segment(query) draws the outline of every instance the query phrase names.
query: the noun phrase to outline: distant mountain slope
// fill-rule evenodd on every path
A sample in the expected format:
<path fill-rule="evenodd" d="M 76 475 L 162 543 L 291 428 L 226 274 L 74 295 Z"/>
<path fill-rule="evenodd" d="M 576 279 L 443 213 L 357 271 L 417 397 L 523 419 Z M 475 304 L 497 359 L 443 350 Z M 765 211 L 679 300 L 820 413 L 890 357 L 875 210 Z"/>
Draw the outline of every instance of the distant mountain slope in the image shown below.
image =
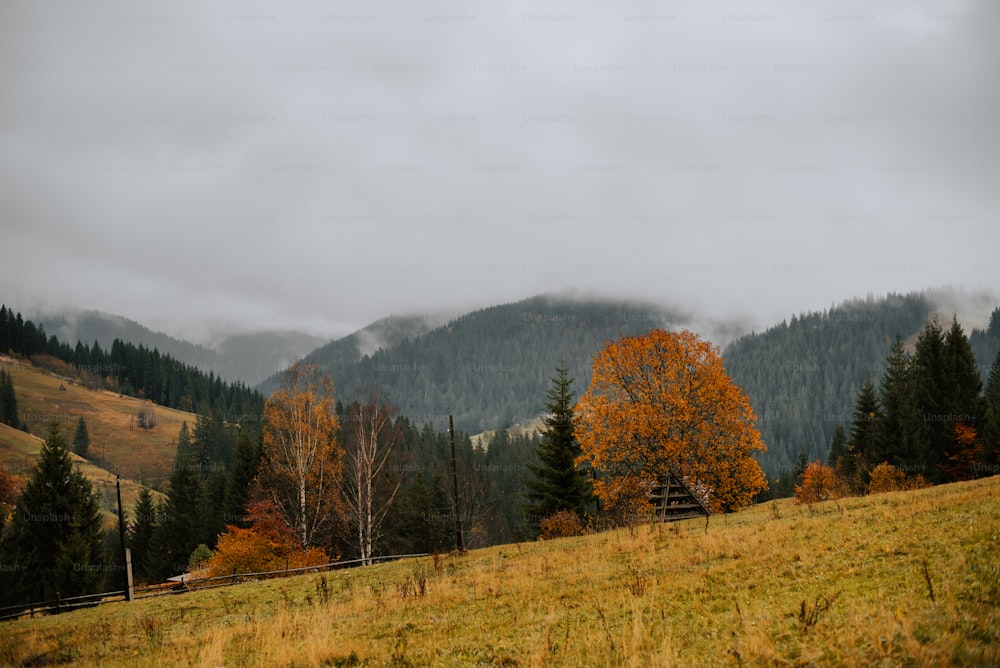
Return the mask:
<path fill-rule="evenodd" d="M 682 326 L 683 316 L 670 314 L 661 307 L 620 302 L 541 296 L 510 304 L 495 306 L 464 315 L 433 329 L 421 318 L 389 318 L 315 351 L 304 360 L 318 363 L 333 376 L 339 398 L 346 402 L 358 391 L 371 386 L 387 390 L 390 396 L 412 420 L 444 426 L 449 414 L 455 415 L 456 428 L 473 433 L 532 420 L 544 407 L 546 390 L 555 368 L 563 358 L 575 379 L 573 389 L 579 395 L 590 381 L 590 359 L 606 340 L 659 327 L 676 328 Z M 273 378 L 261 387 L 266 391 L 276 386 Z"/>
<path fill-rule="evenodd" d="M 230 335 L 212 344 L 219 358 L 219 368 L 215 371 L 224 378 L 242 381 L 251 386 L 257 385 L 276 372 L 286 368 L 326 342 L 327 339 L 296 331 L 262 331 Z"/>
<path fill-rule="evenodd" d="M 204 346 L 177 339 L 161 332 L 154 331 L 139 323 L 120 316 L 94 311 L 43 313 L 31 318 L 48 333 L 73 346 L 78 340 L 89 346 L 96 340 L 104 350 L 109 350 L 113 341 L 117 339 L 159 351 L 205 371 L 220 372 L 221 362 L 218 353 Z"/>
<path fill-rule="evenodd" d="M 929 317 L 937 316 L 946 328 L 955 312 L 972 315 L 962 308 L 960 295 L 937 292 L 893 295 L 880 299 L 850 300 L 825 312 L 804 314 L 770 328 L 762 333 L 751 333 L 731 343 L 725 350 L 725 364 L 730 375 L 748 394 L 759 418 L 758 426 L 769 449 L 758 459 L 772 479 L 793 467 L 800 448 L 804 449 L 811 460 L 825 460 L 833 434 L 838 424 L 850 430 L 850 419 L 856 394 L 868 373 L 877 384 L 881 379 L 889 349 L 897 334 L 905 341 L 914 339 Z M 1000 345 L 1000 317 L 995 315 L 989 331 L 967 330 L 985 385 L 989 367 Z M 985 320 L 988 311 L 976 315 L 978 320 Z"/>
<path fill-rule="evenodd" d="M 44 327 L 45 331 L 72 345 L 78 340 L 90 345 L 96 340 L 104 350 L 110 349 L 112 342 L 117 339 L 160 351 L 206 372 L 212 372 L 229 381 L 240 381 L 251 386 L 256 385 L 278 370 L 283 369 L 324 343 L 324 339 L 301 332 L 287 331 L 269 331 L 246 333 L 227 336 L 208 347 L 175 338 L 123 317 L 94 311 L 41 314 L 33 319 Z"/>

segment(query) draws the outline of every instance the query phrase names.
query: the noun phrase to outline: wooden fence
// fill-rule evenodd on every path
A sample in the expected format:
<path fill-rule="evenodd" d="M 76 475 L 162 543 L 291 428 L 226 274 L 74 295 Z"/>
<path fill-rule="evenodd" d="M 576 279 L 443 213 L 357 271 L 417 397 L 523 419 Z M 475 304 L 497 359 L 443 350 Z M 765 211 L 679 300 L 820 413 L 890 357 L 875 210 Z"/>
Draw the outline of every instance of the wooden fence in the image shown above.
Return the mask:
<path fill-rule="evenodd" d="M 320 565 L 251 573 L 234 573 L 230 575 L 207 578 L 194 579 L 143 586 L 134 588 L 134 600 L 198 590 L 205 590 L 248 582 L 292 576 L 312 572 L 318 573 L 348 567 L 365 565 L 365 562 L 382 562 L 410 558 L 427 557 L 428 553 L 421 554 L 389 555 L 364 559 L 343 560 Z M 64 612 L 84 607 L 93 607 L 105 603 L 125 601 L 125 590 L 120 590 L 65 598 L 59 597 L 55 600 L 10 606 L 0 607 L 0 621 L 9 620 L 38 615 Z"/>

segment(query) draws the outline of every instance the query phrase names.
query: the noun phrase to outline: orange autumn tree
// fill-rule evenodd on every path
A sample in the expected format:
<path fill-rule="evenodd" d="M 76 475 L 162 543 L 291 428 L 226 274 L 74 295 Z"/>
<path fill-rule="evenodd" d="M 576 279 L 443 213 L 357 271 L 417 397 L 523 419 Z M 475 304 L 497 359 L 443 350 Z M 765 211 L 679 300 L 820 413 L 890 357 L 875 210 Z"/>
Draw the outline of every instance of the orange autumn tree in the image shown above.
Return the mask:
<path fill-rule="evenodd" d="M 825 465 L 818 461 L 810 463 L 803 474 L 802 484 L 794 487 L 794 498 L 796 503 L 805 503 L 809 504 L 829 500 L 840 499 L 848 494 L 848 486 L 845 480 L 839 476 L 833 468 Z"/>
<path fill-rule="evenodd" d="M 236 574 L 264 572 L 328 564 L 331 560 L 323 549 L 314 547 L 302 549 L 296 534 L 288 525 L 272 501 L 265 499 L 248 503 L 247 513 L 252 524 L 250 528 L 227 526 L 225 532 L 219 537 L 215 551 L 202 567 L 198 577 L 216 577 Z"/>
<path fill-rule="evenodd" d="M 979 460 L 981 449 L 977 432 L 974 427 L 964 422 L 959 421 L 954 424 L 952 442 L 945 456 L 944 474 L 947 481 L 952 482 L 973 479 L 975 475 L 975 465 Z"/>
<path fill-rule="evenodd" d="M 764 474 L 752 454 L 766 449 L 755 426 L 756 418 L 746 394 L 726 375 L 719 349 L 689 331 L 671 332 L 658 330 L 608 343 L 594 358 L 592 382 L 575 407 L 575 428 L 582 452 L 577 465 L 589 464 L 597 475 L 593 491 L 609 507 L 637 511 L 649 506 L 645 496 L 657 480 L 671 471 L 688 478 L 703 492 L 713 511 L 729 512 L 750 504 L 754 495 L 768 487 Z"/>
<path fill-rule="evenodd" d="M 293 529 L 303 549 L 322 543 L 332 525 L 342 514 L 340 491 L 343 475 L 343 449 L 337 441 L 339 426 L 335 409 L 332 379 L 314 364 L 295 364 L 283 373 L 281 387 L 265 402 L 263 433 L 262 456 L 255 484 L 262 494 L 272 501 L 289 527 Z"/>

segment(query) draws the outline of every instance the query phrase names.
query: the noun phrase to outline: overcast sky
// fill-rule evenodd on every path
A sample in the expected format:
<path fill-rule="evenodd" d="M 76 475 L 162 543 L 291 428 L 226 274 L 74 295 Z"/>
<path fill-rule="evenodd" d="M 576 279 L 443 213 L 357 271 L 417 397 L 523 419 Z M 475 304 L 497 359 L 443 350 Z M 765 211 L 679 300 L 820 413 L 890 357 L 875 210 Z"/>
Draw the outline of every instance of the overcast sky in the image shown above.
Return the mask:
<path fill-rule="evenodd" d="M 4 0 L 0 8 L 0 300 L 26 311 L 42 306 L 100 309 L 195 340 L 221 328 L 301 328 L 327 336 L 341 335 L 388 314 L 484 306 L 569 288 L 640 298 L 767 322 L 854 296 L 950 285 L 971 289 L 1000 287 L 1000 2 L 564 2 L 285 2 L 93 3 Z"/>

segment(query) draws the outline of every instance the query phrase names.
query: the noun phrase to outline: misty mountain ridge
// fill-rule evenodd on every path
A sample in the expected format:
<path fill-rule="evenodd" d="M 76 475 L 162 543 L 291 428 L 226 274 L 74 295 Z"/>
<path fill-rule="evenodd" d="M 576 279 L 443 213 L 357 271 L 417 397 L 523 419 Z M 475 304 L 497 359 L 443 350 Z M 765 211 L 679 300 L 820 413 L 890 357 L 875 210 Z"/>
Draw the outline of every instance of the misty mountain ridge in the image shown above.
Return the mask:
<path fill-rule="evenodd" d="M 254 387 L 273 373 L 289 366 L 323 343 L 324 339 L 303 332 L 274 330 L 231 334 L 220 337 L 208 346 L 176 338 L 162 332 L 155 331 L 137 322 L 121 316 L 95 311 L 60 311 L 32 316 L 32 320 L 44 327 L 46 333 L 72 345 L 79 341 L 89 346 L 96 340 L 104 350 L 109 350 L 115 338 L 156 350 L 207 373 L 211 372 L 230 382 L 239 381 Z"/>
<path fill-rule="evenodd" d="M 658 329 L 691 329 L 722 348 L 727 371 L 751 398 L 768 451 L 759 459 L 770 476 L 792 468 L 800 449 L 812 459 L 824 459 L 835 427 L 847 424 L 856 394 L 867 373 L 879 382 L 889 348 L 897 335 L 911 344 L 928 320 L 934 317 L 945 327 L 957 316 L 969 337 L 984 384 L 1000 345 L 1000 319 L 995 295 L 940 288 L 909 294 L 849 299 L 826 310 L 799 314 L 757 332 L 738 319 L 727 322 L 660 305 L 570 292 L 544 295 L 463 313 L 390 316 L 316 348 L 317 338 L 297 332 L 263 332 L 227 336 L 209 347 L 178 340 L 124 318 L 91 312 L 39 317 L 47 332 L 67 341 L 98 342 L 107 347 L 115 337 L 156 349 L 228 379 L 260 379 L 258 387 L 267 394 L 278 387 L 278 372 L 298 360 L 317 364 L 333 377 L 338 400 L 347 403 L 369 388 L 378 388 L 414 422 L 444 429 L 451 414 L 458 428 L 471 434 L 529 424 L 543 411 L 548 384 L 559 362 L 566 362 L 578 397 L 590 383 L 592 357 L 607 341 Z"/>
<path fill-rule="evenodd" d="M 452 414 L 459 429 L 476 433 L 529 423 L 544 410 L 545 393 L 556 366 L 563 360 L 575 380 L 573 388 L 578 397 L 590 383 L 592 357 L 607 341 L 656 329 L 693 329 L 717 345 L 724 338 L 723 354 L 728 372 L 747 393 L 758 416 L 758 424 L 769 450 L 759 460 L 772 476 L 792 467 L 801 448 L 813 459 L 824 459 L 835 427 L 848 421 L 855 397 L 867 373 L 879 382 L 889 348 L 897 335 L 911 342 L 931 317 L 947 326 L 955 314 L 965 325 L 985 383 L 992 360 L 1000 348 L 1000 318 L 989 319 L 999 302 L 994 296 L 951 290 L 931 290 L 919 293 L 850 299 L 823 311 L 799 314 L 764 330 L 733 337 L 741 324 L 697 319 L 690 314 L 656 305 L 592 297 L 546 295 L 473 311 L 434 328 L 433 322 L 416 316 L 387 318 L 311 352 L 303 361 L 316 363 L 333 377 L 338 399 L 347 403 L 367 388 L 379 388 L 413 421 L 444 428 Z M 276 376 L 261 385 L 265 393 L 277 388 Z"/>

